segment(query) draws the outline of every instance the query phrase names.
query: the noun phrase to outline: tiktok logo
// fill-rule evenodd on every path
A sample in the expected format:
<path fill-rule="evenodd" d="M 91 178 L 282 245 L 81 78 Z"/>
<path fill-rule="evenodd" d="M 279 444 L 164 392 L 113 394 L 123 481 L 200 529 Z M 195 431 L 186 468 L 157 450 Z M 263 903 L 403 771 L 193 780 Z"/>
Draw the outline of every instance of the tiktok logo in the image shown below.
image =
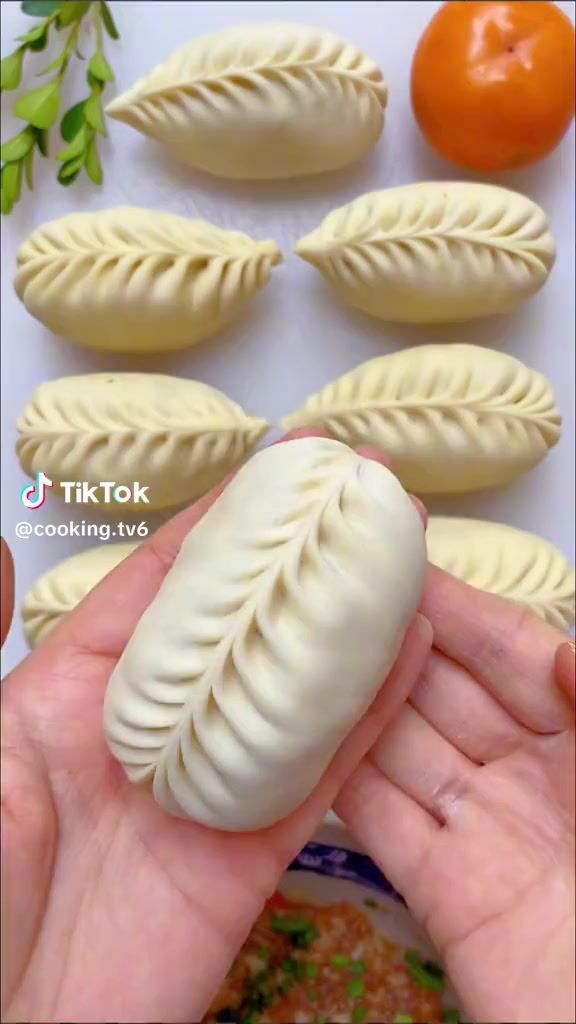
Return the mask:
<path fill-rule="evenodd" d="M 20 499 L 22 503 L 26 508 L 35 510 L 41 507 L 46 499 L 46 491 L 54 486 L 53 481 L 42 472 L 40 470 L 36 475 L 34 483 L 26 485 L 22 490 L 20 495 Z"/>

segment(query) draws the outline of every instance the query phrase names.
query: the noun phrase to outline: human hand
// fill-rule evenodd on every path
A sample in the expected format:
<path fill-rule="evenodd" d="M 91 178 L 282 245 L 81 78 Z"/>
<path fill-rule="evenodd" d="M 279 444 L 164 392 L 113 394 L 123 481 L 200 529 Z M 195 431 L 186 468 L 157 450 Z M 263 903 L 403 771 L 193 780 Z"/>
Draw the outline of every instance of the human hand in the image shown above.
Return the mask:
<path fill-rule="evenodd" d="M 169 522 L 110 574 L 45 642 L 3 682 L 2 795 L 3 970 L 4 1020 L 76 1022 L 172 1022 L 200 1020 L 268 896 L 273 892 L 288 863 L 310 837 L 345 780 L 405 698 L 420 671 L 431 644 L 431 629 L 422 615 L 415 618 L 396 665 L 371 709 L 345 742 L 314 793 L 297 812 L 269 829 L 249 834 L 222 833 L 166 816 L 147 792 L 128 783 L 120 766 L 112 760 L 102 737 L 102 703 L 107 681 L 140 616 L 154 597 L 185 536 L 216 498 L 215 492 Z M 297 431 L 291 437 L 320 432 Z"/>
<path fill-rule="evenodd" d="M 484 1022 L 574 1022 L 574 706 L 575 650 L 563 634 L 504 600 L 471 588 L 431 567 L 421 610 L 434 627 L 434 648 L 410 698 L 345 785 L 334 807 L 401 893 L 438 948 L 469 1019 Z"/>

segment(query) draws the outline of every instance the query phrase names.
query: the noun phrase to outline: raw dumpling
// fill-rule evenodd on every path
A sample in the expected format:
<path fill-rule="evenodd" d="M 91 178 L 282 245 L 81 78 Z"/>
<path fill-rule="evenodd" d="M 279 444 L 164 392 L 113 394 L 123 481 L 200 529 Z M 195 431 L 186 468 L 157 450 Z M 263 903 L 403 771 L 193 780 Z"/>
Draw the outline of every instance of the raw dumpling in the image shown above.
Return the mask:
<path fill-rule="evenodd" d="M 412 348 L 368 361 L 327 386 L 282 422 L 285 428 L 318 427 L 349 445 L 372 443 L 388 453 L 400 480 L 409 491 L 422 494 L 467 492 L 505 484 L 538 463 L 559 439 L 561 419 L 547 378 L 508 355 L 473 345 L 440 344 Z"/>
<path fill-rule="evenodd" d="M 253 830 L 270 825 L 296 808 L 313 789 L 349 731 L 370 705 L 391 668 L 419 602 L 427 565 L 423 526 L 416 509 L 391 472 L 335 441 L 314 437 L 274 445 L 252 458 L 188 535 L 155 600 L 146 611 L 111 678 L 105 699 L 104 726 L 108 745 L 132 781 L 147 784 L 164 810 L 225 831 Z"/>
<path fill-rule="evenodd" d="M 39 578 L 26 595 L 22 607 L 22 618 L 25 635 L 29 645 L 34 648 L 41 644 L 70 611 L 110 572 L 138 547 L 137 543 L 102 544 L 102 545 L 82 552 L 63 561 Z"/>
<path fill-rule="evenodd" d="M 268 428 L 268 422 L 250 416 L 220 391 L 199 382 L 161 375 L 124 373 L 100 373 L 65 378 L 41 384 L 36 390 L 18 422 L 19 438 L 17 452 L 22 467 L 31 477 L 42 471 L 56 484 L 66 481 L 86 481 L 90 486 L 109 481 L 131 488 L 136 481 L 148 488 L 148 503 L 102 504 L 103 489 L 96 493 L 100 509 L 117 512 L 134 506 L 141 511 L 168 507 L 188 502 L 206 492 L 242 461 Z"/>
<path fill-rule="evenodd" d="M 192 41 L 171 54 L 166 61 L 109 104 L 106 113 L 164 144 L 175 157 L 196 168 L 225 178 L 248 179 L 284 178 L 333 170 L 360 158 L 374 146 L 381 134 L 388 93 L 378 66 L 353 45 L 324 30 L 296 24 L 272 23 L 231 28 Z"/>
<path fill-rule="evenodd" d="M 428 557 L 431 562 L 477 588 L 497 594 L 529 608 L 542 618 L 561 629 L 568 630 L 575 622 L 575 572 L 563 555 L 549 542 L 532 534 L 499 523 L 471 519 L 433 516 L 429 518 L 427 532 Z"/>
<path fill-rule="evenodd" d="M 55 333 L 79 344 L 100 350 L 136 353 L 164 352 L 188 347 L 215 333 L 268 283 L 272 268 L 283 260 L 277 245 L 270 241 L 256 242 L 243 233 L 225 230 L 206 222 L 133 207 L 121 207 L 100 212 L 71 214 L 41 226 L 19 248 L 15 290 L 29 312 Z"/>
<path fill-rule="evenodd" d="M 511 311 L 536 292 L 545 284 L 555 259 L 555 246 L 544 211 L 529 198 L 498 186 L 450 182 L 416 184 L 369 193 L 328 215 L 317 230 L 300 240 L 295 252 L 318 268 L 346 302 L 372 315 L 390 321 L 423 323 L 454 322 Z"/>

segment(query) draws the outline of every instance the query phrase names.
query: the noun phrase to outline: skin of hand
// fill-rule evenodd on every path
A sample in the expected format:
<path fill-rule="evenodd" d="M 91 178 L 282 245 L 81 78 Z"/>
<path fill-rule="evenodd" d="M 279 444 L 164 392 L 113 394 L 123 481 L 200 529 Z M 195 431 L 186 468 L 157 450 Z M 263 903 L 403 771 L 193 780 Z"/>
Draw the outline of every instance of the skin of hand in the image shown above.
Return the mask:
<path fill-rule="evenodd" d="M 10 628 L 14 606 L 14 567 L 11 552 L 4 538 L 0 538 L 0 583 L 1 587 L 0 596 L 0 646 L 3 645 Z"/>
<path fill-rule="evenodd" d="M 344 787 L 334 807 L 408 903 L 440 952 L 468 1020 L 487 1022 L 571 1022 L 575 1021 L 574 972 L 574 810 L 574 722 L 575 646 L 562 633 L 502 599 L 474 590 L 431 566 L 421 610 L 434 629 L 434 648 L 410 697 Z"/>
<path fill-rule="evenodd" d="M 296 812 L 273 827 L 249 835 L 219 832 L 165 815 L 146 790 L 130 785 L 105 746 L 101 724 L 102 704 L 107 681 L 141 614 L 154 597 L 185 536 L 217 497 L 218 490 L 172 519 L 113 571 L 2 684 L 2 920 L 3 1020 L 37 1022 L 187 1022 L 200 1020 L 265 902 L 276 887 L 288 863 L 312 835 L 343 784 L 405 700 L 429 653 L 433 633 L 425 617 L 417 615 L 407 634 L 400 657 L 371 708 L 344 743 L 314 793 Z M 289 438 L 318 433 L 298 430 Z"/>

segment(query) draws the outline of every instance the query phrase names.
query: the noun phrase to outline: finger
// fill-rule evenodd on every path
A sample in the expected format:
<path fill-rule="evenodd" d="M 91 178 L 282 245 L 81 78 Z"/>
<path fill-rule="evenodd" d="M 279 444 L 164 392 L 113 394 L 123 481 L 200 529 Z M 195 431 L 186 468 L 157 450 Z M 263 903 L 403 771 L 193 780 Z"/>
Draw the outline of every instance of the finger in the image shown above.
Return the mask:
<path fill-rule="evenodd" d="M 441 831 L 441 826 L 434 817 L 382 775 L 375 765 L 365 758 L 345 784 L 334 804 L 334 810 L 399 893 L 403 895 L 416 890 L 416 883 L 431 846 Z"/>
<path fill-rule="evenodd" d="M 533 734 L 513 718 L 466 670 L 440 652 L 433 649 L 411 695 L 410 703 L 435 730 L 469 759 L 479 764 L 489 762 L 504 756 L 525 743 Z"/>
<path fill-rule="evenodd" d="M 4 538 L 0 538 L 0 579 L 1 583 L 0 600 L 0 646 L 2 646 L 8 634 L 12 620 L 14 608 L 14 567 L 12 555 L 9 547 Z"/>
<path fill-rule="evenodd" d="M 393 472 L 394 468 L 392 459 L 389 454 L 374 446 L 368 445 L 362 445 L 356 449 L 358 454 L 364 457 L 378 462 Z M 412 501 L 420 515 L 424 526 L 426 529 L 428 517 L 427 509 L 420 499 L 412 495 L 410 495 Z"/>
<path fill-rule="evenodd" d="M 562 633 L 512 602 L 469 586 L 434 566 L 430 566 L 421 609 L 431 623 L 434 631 L 434 646 L 465 668 L 522 724 L 536 732 L 543 733 L 560 731 L 570 724 L 570 712 L 557 687 L 553 686 L 553 669 L 556 650 L 560 641 L 565 638 Z"/>
<path fill-rule="evenodd" d="M 405 705 L 386 728 L 370 752 L 369 759 L 379 771 L 403 792 L 431 814 L 442 824 L 450 820 L 456 807 L 471 785 L 473 774 L 480 769 L 448 742 L 410 705 Z"/>
<path fill-rule="evenodd" d="M 556 653 L 555 660 L 555 669 L 556 681 L 558 685 L 568 699 L 570 706 L 574 709 L 576 698 L 576 645 L 574 641 L 572 641 L 561 644 Z"/>

